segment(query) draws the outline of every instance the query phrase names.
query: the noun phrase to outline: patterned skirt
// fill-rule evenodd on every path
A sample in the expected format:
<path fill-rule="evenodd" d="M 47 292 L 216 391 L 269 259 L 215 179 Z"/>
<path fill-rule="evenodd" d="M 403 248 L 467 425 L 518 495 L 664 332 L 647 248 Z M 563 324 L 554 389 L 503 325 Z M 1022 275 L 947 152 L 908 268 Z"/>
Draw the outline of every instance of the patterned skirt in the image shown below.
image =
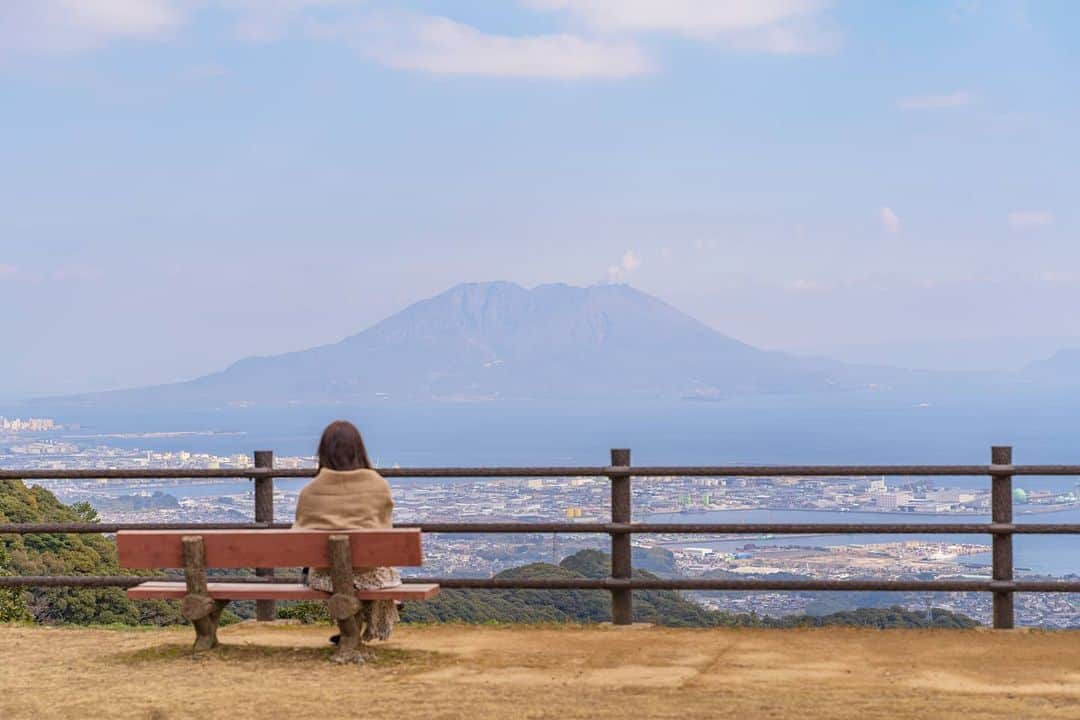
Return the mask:
<path fill-rule="evenodd" d="M 358 618 L 362 625 L 362 641 L 389 639 L 394 624 L 400 620 L 395 601 L 378 599 L 377 601 L 361 601 L 361 608 Z M 376 567 L 354 570 L 354 587 L 359 590 L 373 590 L 402 585 L 397 569 L 388 567 Z M 326 592 L 333 592 L 332 580 L 329 571 L 313 569 L 309 572 L 307 583 L 310 588 Z"/>

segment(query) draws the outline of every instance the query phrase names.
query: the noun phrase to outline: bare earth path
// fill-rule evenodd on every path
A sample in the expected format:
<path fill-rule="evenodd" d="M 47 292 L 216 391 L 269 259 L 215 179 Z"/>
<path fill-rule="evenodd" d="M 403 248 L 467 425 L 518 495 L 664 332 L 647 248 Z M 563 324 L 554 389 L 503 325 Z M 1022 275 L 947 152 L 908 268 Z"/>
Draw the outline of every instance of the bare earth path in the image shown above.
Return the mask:
<path fill-rule="evenodd" d="M 510 718 L 855 718 L 859 720 L 917 718 L 1080 718 L 1080 634 L 1066 632 L 896 631 L 834 629 L 774 631 L 542 626 L 538 627 L 436 626 L 401 628 L 366 666 L 340 667 L 326 661 L 328 627 L 262 626 L 247 623 L 222 629 L 223 648 L 196 659 L 190 655 L 191 630 L 94 630 L 0 625 L 0 719 L 29 718 L 321 718 L 467 719 Z"/>

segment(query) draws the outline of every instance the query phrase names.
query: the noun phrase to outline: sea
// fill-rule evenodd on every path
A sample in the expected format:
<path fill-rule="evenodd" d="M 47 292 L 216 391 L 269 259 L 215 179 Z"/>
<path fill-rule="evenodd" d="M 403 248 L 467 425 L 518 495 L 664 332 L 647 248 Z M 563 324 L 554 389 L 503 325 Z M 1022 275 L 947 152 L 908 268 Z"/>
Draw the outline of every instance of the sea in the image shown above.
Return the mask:
<path fill-rule="evenodd" d="M 167 410 L 125 411 L 36 405 L 35 414 L 49 414 L 68 428 L 55 437 L 78 443 L 146 450 L 207 452 L 224 455 L 271 448 L 280 456 L 312 456 L 321 429 L 332 419 L 348 419 L 360 426 L 374 461 L 381 466 L 605 465 L 611 448 L 631 448 L 633 465 L 821 464 L 987 464 L 991 445 L 1013 445 L 1016 464 L 1080 464 L 1080 395 L 1032 390 L 961 389 L 927 396 L 886 392 L 736 398 L 715 402 L 583 402 L 574 404 L 518 403 L 465 403 L 417 406 L 395 404 L 227 408 L 200 412 Z M 742 510 L 654 516 L 649 520 L 677 522 L 946 522 L 956 518 L 939 516 L 899 518 L 895 514 L 770 510 Z M 1080 574 L 1080 536 L 1015 536 L 1016 566 L 1043 573 Z M 756 544 L 826 545 L 896 541 L 897 536 L 874 535 L 755 539 Z M 1015 486 L 1030 490 L 1072 490 L 1080 478 L 1018 478 Z M 245 484 L 225 483 L 168 489 L 175 496 L 243 491 Z M 1080 522 L 1080 507 L 1053 513 L 1017 516 L 1017 522 Z M 940 478 L 939 486 L 985 489 L 988 478 Z M 985 536 L 932 536 L 924 539 L 990 543 Z M 17 416 L 25 409 L 0 407 L 0 415 Z M 713 544 L 725 548 L 746 544 L 740 540 Z M 281 480 L 281 487 L 300 486 L 302 481 Z M 971 557 L 972 562 L 990 561 L 988 555 Z M 965 514 L 963 521 L 986 520 Z M 441 482 L 433 479 L 394 482 Z"/>
<path fill-rule="evenodd" d="M 640 402 L 590 401 L 568 404 L 482 402 L 421 405 L 394 404 L 224 408 L 206 411 L 152 410 L 132 411 L 36 405 L 33 412 L 79 428 L 65 433 L 81 442 L 148 449 L 202 451 L 227 454 L 270 448 L 280 455 L 312 455 L 321 429 L 332 419 L 349 419 L 361 427 L 370 451 L 383 464 L 409 466 L 606 464 L 610 448 L 631 448 L 634 464 L 837 464 L 860 463 L 960 464 L 989 462 L 990 445 L 1013 445 L 1016 463 L 1080 463 L 1080 393 L 1064 394 L 1050 390 L 970 391 L 960 390 L 928 396 L 883 391 L 810 395 L 763 395 L 719 401 Z M 17 416 L 26 408 L 0 406 L 0 415 Z"/>

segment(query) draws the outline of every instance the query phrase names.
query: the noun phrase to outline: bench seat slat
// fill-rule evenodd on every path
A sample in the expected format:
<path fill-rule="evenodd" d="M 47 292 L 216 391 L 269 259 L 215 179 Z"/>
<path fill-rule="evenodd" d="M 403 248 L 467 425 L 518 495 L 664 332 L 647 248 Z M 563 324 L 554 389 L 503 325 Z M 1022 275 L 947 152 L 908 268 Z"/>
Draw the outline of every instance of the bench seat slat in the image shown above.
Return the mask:
<path fill-rule="evenodd" d="M 182 530 L 120 531 L 117 535 L 117 546 L 121 568 L 183 568 L 182 538 L 186 536 L 202 536 L 204 545 L 207 568 L 240 568 L 329 567 L 328 536 L 337 534 L 349 536 L 354 567 L 395 566 L 422 566 L 422 550 L 421 533 L 417 528 L 392 529 L 332 532 L 301 530 Z"/>
<path fill-rule="evenodd" d="M 210 582 L 207 586 L 210 597 L 223 600 L 327 600 L 332 594 L 312 589 L 301 583 L 218 583 Z M 375 590 L 357 590 L 356 597 L 362 600 L 426 600 L 438 594 L 440 587 L 436 584 L 407 583 L 400 586 Z M 132 599 L 182 599 L 187 593 L 186 584 L 182 582 L 150 581 L 128 589 L 127 596 Z"/>

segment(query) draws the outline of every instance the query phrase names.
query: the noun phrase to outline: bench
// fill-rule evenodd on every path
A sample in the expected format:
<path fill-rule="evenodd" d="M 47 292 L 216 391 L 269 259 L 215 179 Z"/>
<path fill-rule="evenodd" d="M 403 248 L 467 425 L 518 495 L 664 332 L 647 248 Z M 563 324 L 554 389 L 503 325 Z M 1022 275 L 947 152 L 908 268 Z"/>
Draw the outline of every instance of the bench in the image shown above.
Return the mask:
<path fill-rule="evenodd" d="M 342 630 L 336 660 L 344 662 L 360 660 L 361 600 L 427 600 L 439 592 L 438 584 L 409 584 L 377 590 L 355 590 L 352 580 L 353 568 L 385 566 L 418 566 L 422 565 L 421 532 L 415 528 L 348 531 L 268 530 L 145 531 L 119 531 L 117 537 L 120 566 L 131 569 L 184 568 L 185 581 L 148 581 L 128 589 L 127 596 L 133 599 L 182 599 L 182 615 L 193 623 L 196 631 L 195 651 L 208 650 L 218 645 L 217 630 L 222 612 L 231 600 L 326 600 L 329 613 Z M 300 583 L 244 583 L 208 582 L 207 568 L 302 567 L 331 568 L 333 593 L 320 592 Z"/>

